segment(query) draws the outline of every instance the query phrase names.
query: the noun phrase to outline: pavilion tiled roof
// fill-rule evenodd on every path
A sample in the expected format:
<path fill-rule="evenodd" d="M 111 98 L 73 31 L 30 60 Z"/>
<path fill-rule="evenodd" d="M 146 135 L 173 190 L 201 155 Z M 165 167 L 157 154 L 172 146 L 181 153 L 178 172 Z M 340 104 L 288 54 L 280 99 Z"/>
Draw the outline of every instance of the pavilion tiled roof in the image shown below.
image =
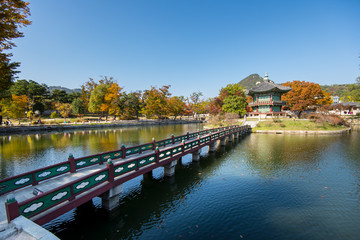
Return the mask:
<path fill-rule="evenodd" d="M 270 80 L 263 80 L 265 81 L 261 83 L 254 87 L 249 90 L 249 94 L 265 92 L 272 91 L 285 92 L 283 93 L 290 91 L 291 89 L 292 88 L 276 84 Z"/>

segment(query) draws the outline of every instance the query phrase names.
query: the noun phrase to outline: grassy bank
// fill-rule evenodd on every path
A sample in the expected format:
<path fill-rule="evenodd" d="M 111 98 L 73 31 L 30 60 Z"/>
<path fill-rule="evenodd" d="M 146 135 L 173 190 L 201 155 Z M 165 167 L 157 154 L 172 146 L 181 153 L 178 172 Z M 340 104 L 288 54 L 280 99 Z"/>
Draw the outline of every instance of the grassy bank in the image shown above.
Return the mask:
<path fill-rule="evenodd" d="M 348 127 L 336 125 L 331 125 L 331 124 L 327 122 L 323 123 L 317 123 L 313 121 L 308 120 L 304 120 L 282 119 L 277 119 L 275 120 L 262 121 L 258 123 L 258 125 L 254 128 L 255 132 L 257 130 L 297 130 L 318 131 L 322 131 L 327 130 L 329 131 L 346 129 Z"/>

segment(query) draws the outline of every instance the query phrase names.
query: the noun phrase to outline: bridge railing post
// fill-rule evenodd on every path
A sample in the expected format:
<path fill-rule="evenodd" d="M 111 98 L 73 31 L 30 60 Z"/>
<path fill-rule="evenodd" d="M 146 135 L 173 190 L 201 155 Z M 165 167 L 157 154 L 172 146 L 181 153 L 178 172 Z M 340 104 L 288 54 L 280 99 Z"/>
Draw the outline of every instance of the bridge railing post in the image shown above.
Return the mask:
<path fill-rule="evenodd" d="M 19 207 L 18 203 L 15 198 L 13 193 L 10 193 L 7 198 L 5 204 L 6 212 L 7 216 L 7 220 L 9 224 L 11 221 L 19 216 L 20 216 Z"/>
<path fill-rule="evenodd" d="M 187 140 L 189 140 L 189 132 L 187 132 Z"/>
<path fill-rule="evenodd" d="M 159 148 L 157 146 L 155 150 L 156 155 L 155 160 L 156 163 L 159 163 L 159 154 L 160 156 L 159 152 Z"/>
<path fill-rule="evenodd" d="M 70 171 L 71 173 L 75 173 L 76 171 L 75 159 L 74 158 L 72 153 L 70 153 L 69 156 L 68 160 L 70 164 Z"/>
<path fill-rule="evenodd" d="M 181 144 L 182 150 L 183 154 L 185 150 L 185 141 L 183 139 Z"/>
<path fill-rule="evenodd" d="M 153 146 L 152 150 L 156 150 L 156 143 L 155 138 L 152 138 L 152 142 Z"/>
<path fill-rule="evenodd" d="M 36 179 L 35 174 L 33 171 L 32 176 L 33 179 L 32 186 L 38 185 L 38 181 Z"/>
<path fill-rule="evenodd" d="M 114 180 L 114 166 L 111 159 L 108 159 L 107 162 L 106 167 L 108 170 L 108 182 L 113 182 Z"/>
<path fill-rule="evenodd" d="M 103 156 L 101 154 L 99 157 L 99 165 L 102 165 L 103 163 Z"/>
<path fill-rule="evenodd" d="M 125 158 L 126 156 L 126 149 L 124 144 L 122 144 L 121 147 L 122 154 L 122 158 Z"/>
<path fill-rule="evenodd" d="M 172 136 L 172 143 L 175 144 L 175 138 L 173 133 Z"/>

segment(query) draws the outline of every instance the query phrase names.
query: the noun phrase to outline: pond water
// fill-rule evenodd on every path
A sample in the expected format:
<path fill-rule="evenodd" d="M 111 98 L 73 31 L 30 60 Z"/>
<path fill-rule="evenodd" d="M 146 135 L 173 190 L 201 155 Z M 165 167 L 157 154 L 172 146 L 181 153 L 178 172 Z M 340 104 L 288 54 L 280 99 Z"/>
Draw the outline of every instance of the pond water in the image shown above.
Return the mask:
<path fill-rule="evenodd" d="M 176 168 L 175 177 L 164 179 L 162 167 L 153 171 L 153 178 L 145 178 L 141 176 L 124 184 L 124 191 L 119 200 L 121 206 L 110 214 L 101 208 L 101 198 L 95 198 L 90 202 L 62 216 L 43 226 L 62 239 L 359 239 L 360 232 L 360 132 L 355 130 L 350 135 L 318 136 L 274 135 L 253 134 L 243 137 L 237 142 L 229 143 L 212 154 L 207 154 L 207 148 L 203 148 L 200 162 L 191 162 L 191 155 L 185 156 Z M 172 126 L 103 130 L 58 134 L 43 134 L 37 138 L 32 135 L 12 136 L 10 142 L 17 138 L 18 143 L 10 143 L 3 139 L 1 155 L 1 173 L 3 177 L 42 165 L 46 165 L 65 160 L 69 152 L 81 156 L 116 149 L 123 143 L 131 145 L 150 141 L 153 136 L 158 139 L 168 137 L 172 133 L 178 135 L 201 128 L 201 125 L 178 125 Z"/>

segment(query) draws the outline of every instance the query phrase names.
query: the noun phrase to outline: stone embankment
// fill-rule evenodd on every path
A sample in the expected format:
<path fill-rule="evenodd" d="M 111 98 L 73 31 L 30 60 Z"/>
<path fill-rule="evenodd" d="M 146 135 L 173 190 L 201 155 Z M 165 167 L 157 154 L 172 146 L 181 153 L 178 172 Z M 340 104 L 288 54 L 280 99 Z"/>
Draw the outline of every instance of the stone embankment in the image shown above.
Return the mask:
<path fill-rule="evenodd" d="M 20 126 L 12 126 L 0 127 L 0 135 L 6 135 L 22 133 L 27 133 L 55 131 L 65 131 L 83 129 L 111 128 L 117 128 L 135 126 L 160 125 L 184 124 L 197 123 L 203 123 L 199 120 L 160 120 L 162 121 L 156 120 L 128 120 L 126 121 L 121 121 L 101 123 L 73 123 L 53 125 L 36 125 L 24 126 L 26 125 Z"/>

